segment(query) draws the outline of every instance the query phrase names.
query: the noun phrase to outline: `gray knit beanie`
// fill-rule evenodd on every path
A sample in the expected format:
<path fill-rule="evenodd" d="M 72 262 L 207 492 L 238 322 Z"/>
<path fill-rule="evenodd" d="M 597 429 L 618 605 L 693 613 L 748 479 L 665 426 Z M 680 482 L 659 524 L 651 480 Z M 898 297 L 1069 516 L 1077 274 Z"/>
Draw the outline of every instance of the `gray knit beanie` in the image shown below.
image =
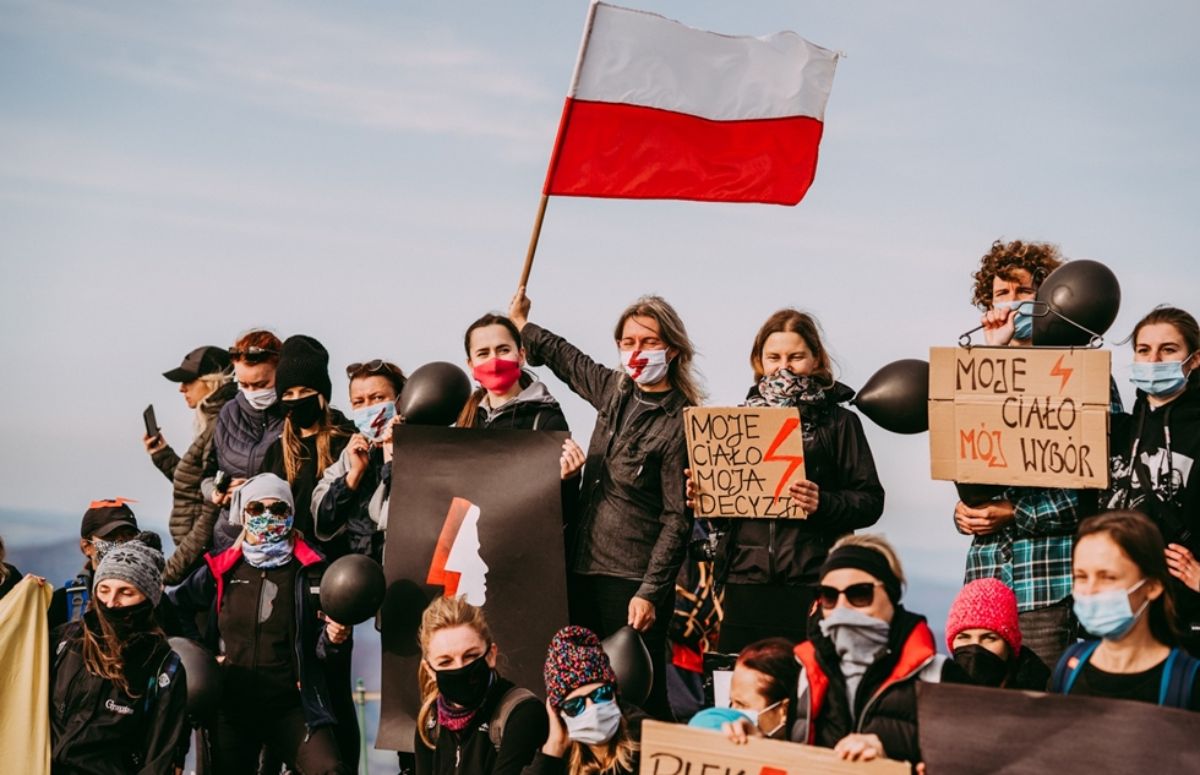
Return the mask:
<path fill-rule="evenodd" d="M 162 593 L 165 560 L 161 550 L 161 539 L 153 532 L 141 532 L 134 539 L 117 544 L 105 553 L 94 574 L 93 592 L 102 580 L 113 579 L 124 581 L 135 587 L 156 607 L 159 603 Z"/>

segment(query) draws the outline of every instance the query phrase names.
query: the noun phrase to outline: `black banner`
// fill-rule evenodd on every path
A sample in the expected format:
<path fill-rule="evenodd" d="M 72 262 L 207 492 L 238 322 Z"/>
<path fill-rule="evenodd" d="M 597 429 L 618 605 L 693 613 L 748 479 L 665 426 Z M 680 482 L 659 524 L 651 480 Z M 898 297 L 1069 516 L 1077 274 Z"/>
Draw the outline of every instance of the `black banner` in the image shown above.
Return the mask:
<path fill-rule="evenodd" d="M 929 775 L 968 775 L 1070 773 L 1167 773 L 1200 772 L 1200 714 L 1139 702 L 918 682 L 919 735 L 922 755 Z"/>
<path fill-rule="evenodd" d="M 516 684 L 540 694 L 544 687 L 542 672 L 548 642 L 567 619 L 559 459 L 566 432 L 467 429 L 403 426 L 396 429 L 384 565 L 389 589 L 382 610 L 382 699 L 377 748 L 411 751 L 420 699 L 418 686 L 419 646 L 416 637 L 423 609 L 435 595 L 466 595 L 469 602 L 482 606 L 501 653 L 500 671 Z"/>

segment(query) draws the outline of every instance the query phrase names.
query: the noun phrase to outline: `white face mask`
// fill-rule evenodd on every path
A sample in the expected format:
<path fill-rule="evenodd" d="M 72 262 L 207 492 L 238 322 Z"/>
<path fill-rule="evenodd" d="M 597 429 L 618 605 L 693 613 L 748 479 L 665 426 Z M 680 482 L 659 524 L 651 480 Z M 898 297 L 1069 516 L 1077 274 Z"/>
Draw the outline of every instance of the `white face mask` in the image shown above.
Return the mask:
<path fill-rule="evenodd" d="M 737 708 L 736 710 L 746 716 L 750 722 L 766 737 L 770 738 L 780 730 L 786 721 L 781 720 L 780 723 L 770 730 L 763 729 L 759 724 L 761 715 L 769 712 L 781 704 L 782 699 L 760 710 L 756 710 L 745 708 Z"/>
<path fill-rule="evenodd" d="M 633 380 L 639 384 L 654 384 L 662 381 L 667 375 L 668 370 L 667 351 L 663 350 L 638 350 L 622 352 L 623 364 L 626 371 Z"/>
<path fill-rule="evenodd" d="M 605 743 L 612 739 L 618 730 L 622 716 L 619 704 L 615 701 L 588 704 L 584 711 L 575 717 L 561 716 L 571 740 L 588 745 L 597 745 Z"/>
<path fill-rule="evenodd" d="M 277 402 L 278 398 L 275 387 L 252 391 L 240 388 L 248 403 L 255 409 L 261 411 L 265 410 Z"/>

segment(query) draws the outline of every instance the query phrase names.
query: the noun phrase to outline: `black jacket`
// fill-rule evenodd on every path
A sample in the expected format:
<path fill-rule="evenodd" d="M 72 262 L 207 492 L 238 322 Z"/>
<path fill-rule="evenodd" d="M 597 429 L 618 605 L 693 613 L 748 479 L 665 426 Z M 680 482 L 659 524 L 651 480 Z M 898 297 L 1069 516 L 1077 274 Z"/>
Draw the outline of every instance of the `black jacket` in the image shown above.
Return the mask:
<path fill-rule="evenodd" d="M 312 510 L 314 492 L 324 472 L 317 473 L 316 435 L 300 439 L 305 453 L 294 481 L 289 481 L 295 506 L 294 528 L 316 542 L 321 550 L 333 560 L 347 552 L 343 542 L 335 542 L 327 546 L 316 538 L 314 527 L 315 514 Z M 329 438 L 332 464 L 339 460 L 351 437 L 356 431 L 355 426 L 339 410 L 331 408 L 330 413 L 334 431 Z M 283 454 L 283 441 L 280 437 L 267 449 L 262 466 L 262 472 L 271 472 L 288 482 Z"/>
<path fill-rule="evenodd" d="M 597 415 L 582 479 L 577 518 L 568 526 L 569 568 L 575 573 L 613 577 L 642 582 L 635 595 L 660 605 L 670 597 L 691 533 L 693 520 L 687 510 L 683 472 L 687 462 L 682 413 L 686 400 L 673 390 L 648 411 L 639 411 L 635 423 L 622 420 L 642 399 L 633 380 L 622 371 L 604 367 L 555 334 L 529 322 L 521 333 L 531 365 L 545 364 L 576 393 L 597 409 Z"/>
<path fill-rule="evenodd" d="M 470 725 L 458 732 L 438 728 L 435 709 L 431 714 L 429 736 L 436 741 L 436 749 L 428 749 L 417 733 L 415 740 L 416 775 L 517 775 L 529 764 L 548 737 L 548 721 L 544 705 L 534 697 L 527 697 L 512 707 L 505 720 L 499 750 L 495 747 L 489 734 L 489 727 L 505 694 L 515 687 L 513 683 L 497 675 L 480 709 Z"/>
<path fill-rule="evenodd" d="M 1111 422 L 1111 485 L 1104 497 L 1108 508 L 1137 510 L 1149 516 L 1161 529 L 1165 542 L 1185 545 L 1200 557 L 1200 382 L 1192 380 L 1184 393 L 1167 405 L 1152 410 L 1145 394 L 1139 389 L 1132 413 L 1113 415 Z M 1190 647 L 1200 640 L 1200 632 L 1191 632 L 1193 625 L 1200 629 L 1200 596 L 1176 579 L 1172 585 L 1181 626 Z"/>
<path fill-rule="evenodd" d="M 178 584 L 201 563 L 203 555 L 211 548 L 213 527 L 221 509 L 202 493 L 201 483 L 205 477 L 208 462 L 214 453 L 214 436 L 220 409 L 239 392 L 235 383 L 229 382 L 204 399 L 200 410 L 209 417 L 208 426 L 195 437 L 181 458 L 169 445 L 152 454 L 152 461 L 173 484 L 173 504 L 169 522 L 169 529 L 176 548 L 168 560 L 164 573 L 164 582 L 168 585 Z"/>
<path fill-rule="evenodd" d="M 723 560 L 728 563 L 726 582 L 738 584 L 768 584 L 813 585 L 831 546 L 841 536 L 876 523 L 884 508 L 884 490 L 879 480 L 871 451 L 858 415 L 840 405 L 852 399 L 855 393 L 840 382 L 825 392 L 825 403 L 801 406 L 806 477 L 820 487 L 818 509 L 804 520 L 782 519 L 734 520 L 724 541 L 727 545 Z"/>
<path fill-rule="evenodd" d="M 846 683 L 833 642 L 815 625 L 810 629 L 809 640 L 796 646 L 795 654 L 802 667 L 796 725 L 792 734 L 792 740 L 832 748 L 850 733 L 876 734 L 881 740 L 888 758 L 913 762 L 920 762 L 917 724 L 916 681 L 971 683 L 964 671 L 950 659 L 937 653 L 932 633 L 923 617 L 909 612 L 897 604 L 890 629 L 888 649 L 863 675 L 855 696 L 853 715 L 848 703 Z"/>
<path fill-rule="evenodd" d="M 1028 647 L 1023 645 L 1020 650 L 1011 675 L 1004 688 L 1042 692 L 1047 691 L 1051 676 L 1051 669 Z"/>
<path fill-rule="evenodd" d="M 204 474 L 206 478 L 202 491 L 207 498 L 211 496 L 212 479 L 219 470 L 233 478 L 250 478 L 262 472 L 267 451 L 280 436 L 283 424 L 283 409 L 278 402 L 261 411 L 251 407 L 240 388 L 236 395 L 223 406 L 218 416 L 213 438 L 212 451 L 206 464 Z M 219 552 L 231 546 L 240 532 L 240 528 L 230 525 L 228 507 L 223 507 L 214 526 L 212 552 Z"/>
<path fill-rule="evenodd" d="M 82 657 L 83 621 L 76 621 L 59 627 L 52 636 L 50 714 L 53 775 L 130 775 L 174 775 L 176 766 L 182 767 L 188 748 L 190 727 L 187 716 L 186 674 L 181 662 L 163 639 L 147 640 L 145 647 L 133 646 L 125 651 L 126 679 L 140 696 L 131 697 L 109 680 L 88 673 Z M 87 616 L 94 624 L 96 613 L 88 612 Z"/>
<path fill-rule="evenodd" d="M 317 618 L 320 577 L 325 565 L 324 557 L 297 536 L 294 561 L 303 567 L 295 575 L 293 614 L 295 671 L 299 680 L 300 700 L 309 730 L 337 723 L 331 704 L 325 661 L 349 659 L 352 646 L 351 640 L 336 645 L 327 640 L 322 622 Z M 203 642 L 212 654 L 223 654 L 219 612 L 224 600 L 224 593 L 235 569 L 244 562 L 240 543 L 219 554 L 205 555 L 206 565 L 196 571 L 182 584 L 168 591 L 171 601 L 181 614 L 180 620 L 190 627 L 188 637 Z M 207 631 L 202 638 L 194 628 L 189 615 L 203 610 L 209 611 Z M 228 633 L 226 637 L 252 638 L 252 633 Z"/>

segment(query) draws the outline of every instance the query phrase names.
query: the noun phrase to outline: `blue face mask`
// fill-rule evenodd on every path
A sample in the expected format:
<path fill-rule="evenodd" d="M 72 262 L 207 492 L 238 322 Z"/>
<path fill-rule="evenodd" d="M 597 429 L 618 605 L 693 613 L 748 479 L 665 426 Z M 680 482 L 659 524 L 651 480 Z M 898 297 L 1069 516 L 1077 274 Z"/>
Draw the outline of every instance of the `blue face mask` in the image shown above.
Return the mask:
<path fill-rule="evenodd" d="M 1139 389 L 1149 395 L 1158 397 L 1172 395 L 1178 392 L 1186 385 L 1187 377 L 1183 371 L 1183 365 L 1191 356 L 1180 361 L 1146 362 L 1134 362 L 1131 367 L 1131 382 Z"/>
<path fill-rule="evenodd" d="M 357 409 L 352 412 L 352 420 L 359 431 L 369 442 L 375 442 L 385 435 L 393 419 L 396 415 L 396 404 L 391 401 L 387 401 Z"/>
<path fill-rule="evenodd" d="M 1001 309 L 1014 309 L 1014 339 L 1021 341 L 1027 341 L 1032 339 L 1034 318 L 1032 314 L 1035 303 L 1031 300 L 1019 300 L 1008 302 L 998 302 L 994 306 Z"/>
<path fill-rule="evenodd" d="M 1132 611 L 1128 596 L 1143 585 L 1147 579 L 1143 579 L 1128 589 L 1115 589 L 1088 595 L 1078 594 L 1074 596 L 1073 609 L 1080 623 L 1088 633 L 1110 640 L 1119 640 L 1129 632 L 1150 603 L 1148 599 L 1136 613 Z"/>

